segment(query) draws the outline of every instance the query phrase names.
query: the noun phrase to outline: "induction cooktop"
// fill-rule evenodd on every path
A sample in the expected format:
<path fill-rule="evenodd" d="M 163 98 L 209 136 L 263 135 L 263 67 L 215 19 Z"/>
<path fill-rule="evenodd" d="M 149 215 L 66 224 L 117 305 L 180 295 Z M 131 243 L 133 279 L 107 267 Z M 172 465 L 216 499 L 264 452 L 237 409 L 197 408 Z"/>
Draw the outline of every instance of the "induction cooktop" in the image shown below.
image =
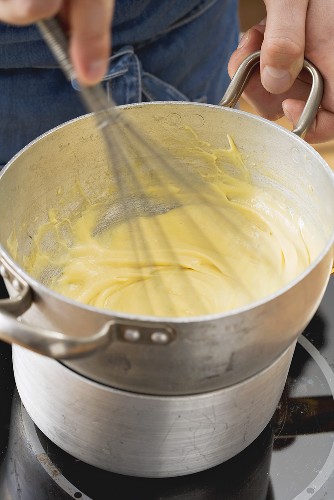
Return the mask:
<path fill-rule="evenodd" d="M 0 342 L 0 500 L 60 500 L 64 499 L 161 500 L 334 500 L 334 281 L 332 277 L 317 313 L 299 338 L 284 391 L 274 416 L 259 437 L 245 450 L 227 462 L 201 473 L 174 478 L 152 479 L 123 476 L 97 469 L 78 460 L 61 450 L 42 434 L 30 418 L 21 402 L 15 387 L 12 367 L 10 346 Z M 0 283 L 1 297 L 6 292 Z"/>

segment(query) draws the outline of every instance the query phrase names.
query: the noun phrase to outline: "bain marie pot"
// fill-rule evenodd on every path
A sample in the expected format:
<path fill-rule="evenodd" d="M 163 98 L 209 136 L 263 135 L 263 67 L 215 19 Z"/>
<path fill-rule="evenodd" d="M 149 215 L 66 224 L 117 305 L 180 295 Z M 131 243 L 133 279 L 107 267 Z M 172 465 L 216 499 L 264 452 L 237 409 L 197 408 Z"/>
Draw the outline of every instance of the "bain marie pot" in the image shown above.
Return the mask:
<path fill-rule="evenodd" d="M 313 75 L 313 87 L 303 115 L 294 133 L 264 119 L 233 109 L 196 103 L 147 103 L 121 107 L 121 111 L 138 123 L 148 138 L 165 143 L 172 152 L 179 124 L 193 128 L 201 138 L 216 147 L 227 147 L 227 134 L 232 136 L 255 183 L 261 186 L 274 186 L 281 191 L 284 199 L 321 227 L 324 238 L 322 251 L 306 270 L 288 285 L 262 300 L 226 313 L 190 318 L 162 318 L 137 316 L 94 308 L 73 301 L 54 292 L 25 272 L 7 242 L 15 230 L 19 257 L 30 252 L 31 236 L 48 217 L 48 210 L 57 205 L 60 185 L 70 201 L 64 212 L 80 207 L 80 194 L 72 195 L 78 178 L 82 189 L 93 201 L 104 193 L 110 177 L 102 141 L 91 114 L 74 120 L 43 135 L 18 153 L 3 170 L 0 180 L 0 211 L 1 270 L 11 297 L 0 302 L 0 339 L 22 346 L 13 348 L 15 377 L 22 400 L 35 422 L 47 436 L 68 452 L 94 465 L 121 473 L 156 477 L 190 473 L 212 466 L 235 455 L 257 437 L 273 414 L 283 388 L 296 340 L 316 311 L 327 285 L 333 261 L 334 219 L 334 175 L 318 153 L 300 137 L 316 113 L 322 94 L 321 79 L 314 68 L 305 61 L 305 66 Z M 246 59 L 221 102 L 226 106 L 235 105 L 254 64 L 259 60 L 258 54 Z"/>
<path fill-rule="evenodd" d="M 54 443 L 78 459 L 97 467 L 114 472 L 133 476 L 154 477 L 167 477 L 191 474 L 217 465 L 236 455 L 254 441 L 268 423 L 275 410 L 284 387 L 295 345 L 294 342 L 273 364 L 253 377 L 227 388 L 189 396 L 153 396 L 118 390 L 92 381 L 74 372 L 60 363 L 17 346 L 12 349 L 16 384 L 25 408 L 39 429 Z"/>
<path fill-rule="evenodd" d="M 59 204 L 59 188 L 69 201 L 61 209 L 65 215 L 80 206 L 83 191 L 93 202 L 100 199 L 110 181 L 110 174 L 101 137 L 94 124 L 94 117 L 90 115 L 79 118 L 48 132 L 25 148 L 9 162 L 0 177 L 0 231 L 2 272 L 13 298 L 0 302 L 0 330 L 2 339 L 19 344 L 45 355 L 63 360 L 72 369 L 96 381 L 118 388 L 141 393 L 174 395 L 199 393 L 223 388 L 251 377 L 273 363 L 296 339 L 313 315 L 324 293 L 332 267 L 334 222 L 334 177 L 330 168 L 313 148 L 296 135 L 266 120 L 237 110 L 203 104 L 166 102 L 140 104 L 123 107 L 121 111 L 138 124 L 148 138 L 165 144 L 172 152 L 179 130 L 176 124 L 183 124 L 193 128 L 201 138 L 216 147 L 227 147 L 227 133 L 233 137 L 255 184 L 274 187 L 281 191 L 283 198 L 321 228 L 324 235 L 324 244 L 319 256 L 303 273 L 287 286 L 262 300 L 230 312 L 201 317 L 171 318 L 142 317 L 93 308 L 73 301 L 54 292 L 28 275 L 17 262 L 31 250 L 31 237 L 42 223 L 48 220 L 48 211 Z M 314 93 L 322 81 L 312 73 L 315 80 L 309 101 L 313 98 L 313 111 L 317 109 L 319 100 Z M 18 256 L 15 261 L 8 243 L 14 231 L 17 240 Z M 237 100 L 237 92 L 229 87 L 225 99 L 231 104 Z M 242 82 L 250 67 L 247 60 L 242 68 Z M 259 58 L 252 55 L 251 64 L 255 64 Z M 79 178 L 80 190 L 73 189 Z"/>

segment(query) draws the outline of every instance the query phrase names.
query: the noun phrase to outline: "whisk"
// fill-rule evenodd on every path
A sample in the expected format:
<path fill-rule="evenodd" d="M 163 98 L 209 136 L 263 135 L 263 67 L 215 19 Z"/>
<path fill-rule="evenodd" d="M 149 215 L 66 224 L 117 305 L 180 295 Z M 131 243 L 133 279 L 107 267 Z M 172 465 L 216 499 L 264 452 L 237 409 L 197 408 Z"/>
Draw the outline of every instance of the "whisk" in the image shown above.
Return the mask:
<path fill-rule="evenodd" d="M 94 114 L 97 127 L 101 131 L 106 148 L 111 175 L 115 183 L 117 194 L 116 198 L 99 218 L 93 230 L 93 236 L 97 237 L 110 227 L 122 223 L 128 224 L 128 232 L 136 258 L 135 266 L 142 282 L 147 302 L 151 303 L 149 310 L 153 315 L 164 316 L 178 316 L 178 301 L 188 302 L 181 315 L 195 314 L 188 312 L 196 310 L 201 315 L 211 312 L 205 296 L 205 292 L 195 292 L 188 273 L 192 271 L 190 264 L 182 262 L 182 257 L 174 248 L 168 232 L 157 220 L 156 215 L 164 214 L 176 208 L 194 203 L 199 203 L 211 211 L 213 217 L 217 222 L 217 232 L 223 229 L 215 208 L 220 202 L 221 193 L 216 192 L 212 183 L 208 182 L 194 169 L 188 168 L 160 144 L 155 144 L 140 131 L 138 124 L 133 123 L 109 100 L 102 86 L 97 85 L 82 88 L 80 94 L 87 109 Z M 39 29 L 68 79 L 74 78 L 74 71 L 68 55 L 68 40 L 56 18 L 38 22 Z M 210 236 L 185 209 L 183 224 L 197 235 L 207 239 L 211 236 L 210 249 L 219 254 L 221 250 L 214 234 Z M 157 288 L 162 288 L 165 305 L 162 313 L 160 309 L 156 309 L 154 298 L 146 287 L 149 277 L 152 273 L 159 284 Z M 171 290 L 171 280 L 166 280 L 164 270 L 167 264 L 173 271 L 173 280 L 178 281 L 177 290 Z M 143 220 L 148 217 L 152 219 L 153 231 L 149 235 L 145 235 Z M 152 249 L 151 243 L 147 238 L 151 238 L 153 233 L 160 244 L 157 255 Z M 230 220 L 225 220 L 225 224 L 234 224 Z M 227 264 L 229 274 L 233 275 L 233 269 L 229 269 Z M 157 189 L 152 192 L 152 182 Z"/>

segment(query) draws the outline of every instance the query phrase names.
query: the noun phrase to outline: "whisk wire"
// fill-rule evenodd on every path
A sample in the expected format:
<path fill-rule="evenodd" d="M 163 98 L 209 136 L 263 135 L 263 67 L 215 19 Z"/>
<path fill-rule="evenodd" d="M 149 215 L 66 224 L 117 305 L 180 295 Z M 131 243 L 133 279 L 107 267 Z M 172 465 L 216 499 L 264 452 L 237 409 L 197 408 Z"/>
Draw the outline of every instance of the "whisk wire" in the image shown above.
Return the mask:
<path fill-rule="evenodd" d="M 155 204 L 155 214 L 163 213 L 182 205 L 194 203 L 203 204 L 213 217 L 217 215 L 216 206 L 222 202 L 220 193 L 194 168 L 186 168 L 175 155 L 171 156 L 169 152 L 152 140 L 148 140 L 135 124 L 110 101 L 101 85 L 82 87 L 80 94 L 87 109 L 94 114 L 97 126 L 104 139 L 112 177 L 118 192 L 117 197 L 122 213 L 120 218 L 128 224 L 129 235 L 147 299 L 151 300 L 146 285 L 148 269 L 144 262 L 156 262 L 156 254 L 145 237 L 143 229 L 143 216 L 152 215 L 151 207 Z M 204 305 L 199 293 L 194 297 L 189 278 L 190 269 L 186 269 L 174 249 L 169 236 L 155 217 L 151 217 L 151 224 L 155 227 L 155 232 L 169 265 L 179 270 L 179 279 L 184 297 L 197 301 L 203 312 Z M 52 18 L 38 23 L 40 30 L 68 78 L 74 78 L 74 72 L 68 54 L 68 41 L 61 27 L 56 19 Z M 221 252 L 218 235 L 207 235 L 205 229 L 185 213 L 186 223 L 196 233 L 202 234 L 204 238 L 210 238 L 211 249 L 218 254 Z M 96 236 L 108 228 L 108 211 L 107 209 L 93 231 Z M 152 179 L 158 188 L 160 199 L 158 204 L 149 184 Z M 166 293 L 166 300 L 171 311 L 175 312 L 175 305 L 170 295 Z M 157 266 L 156 277 L 164 287 L 163 272 Z M 217 231 L 223 231 L 222 224 L 233 225 L 232 221 L 225 217 Z M 226 265 L 231 276 L 235 272 L 226 260 Z"/>

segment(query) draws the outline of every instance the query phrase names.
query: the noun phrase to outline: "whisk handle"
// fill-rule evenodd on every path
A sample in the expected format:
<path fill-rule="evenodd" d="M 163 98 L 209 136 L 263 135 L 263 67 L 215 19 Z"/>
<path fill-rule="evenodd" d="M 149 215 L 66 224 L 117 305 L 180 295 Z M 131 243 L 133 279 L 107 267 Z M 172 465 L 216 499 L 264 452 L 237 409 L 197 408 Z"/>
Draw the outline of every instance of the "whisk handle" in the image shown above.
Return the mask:
<path fill-rule="evenodd" d="M 65 75 L 69 81 L 75 78 L 75 71 L 69 56 L 69 44 L 68 39 L 60 23 L 57 18 L 49 18 L 49 19 L 38 21 L 37 25 L 45 41 L 58 62 Z M 80 95 L 88 111 L 97 114 L 108 109 L 108 118 L 111 118 L 115 121 L 118 116 L 115 111 L 110 109 L 114 108 L 114 104 L 111 100 L 109 101 L 101 85 L 97 84 L 92 86 L 82 86 L 80 90 Z M 99 126 L 103 128 L 106 118 L 105 116 L 96 117 Z M 110 116 L 111 111 L 113 113 L 111 117 Z"/>
<path fill-rule="evenodd" d="M 292 131 L 292 132 L 301 137 L 304 137 L 315 118 L 321 102 L 323 94 L 323 79 L 317 68 L 311 63 L 305 59 L 302 67 L 307 70 L 312 76 L 312 85 L 311 90 L 303 111 L 296 126 Z M 234 107 L 239 100 L 249 80 L 254 69 L 260 63 L 260 51 L 257 51 L 248 56 L 240 65 L 224 95 L 220 103 L 221 106 L 230 107 Z"/>
<path fill-rule="evenodd" d="M 41 20 L 37 22 L 38 29 L 39 29 L 45 41 L 53 54 L 60 65 L 64 73 L 68 80 L 71 80 L 75 74 L 74 69 L 68 54 L 68 41 L 66 36 L 59 22 L 56 18 L 48 18 L 50 19 Z"/>

